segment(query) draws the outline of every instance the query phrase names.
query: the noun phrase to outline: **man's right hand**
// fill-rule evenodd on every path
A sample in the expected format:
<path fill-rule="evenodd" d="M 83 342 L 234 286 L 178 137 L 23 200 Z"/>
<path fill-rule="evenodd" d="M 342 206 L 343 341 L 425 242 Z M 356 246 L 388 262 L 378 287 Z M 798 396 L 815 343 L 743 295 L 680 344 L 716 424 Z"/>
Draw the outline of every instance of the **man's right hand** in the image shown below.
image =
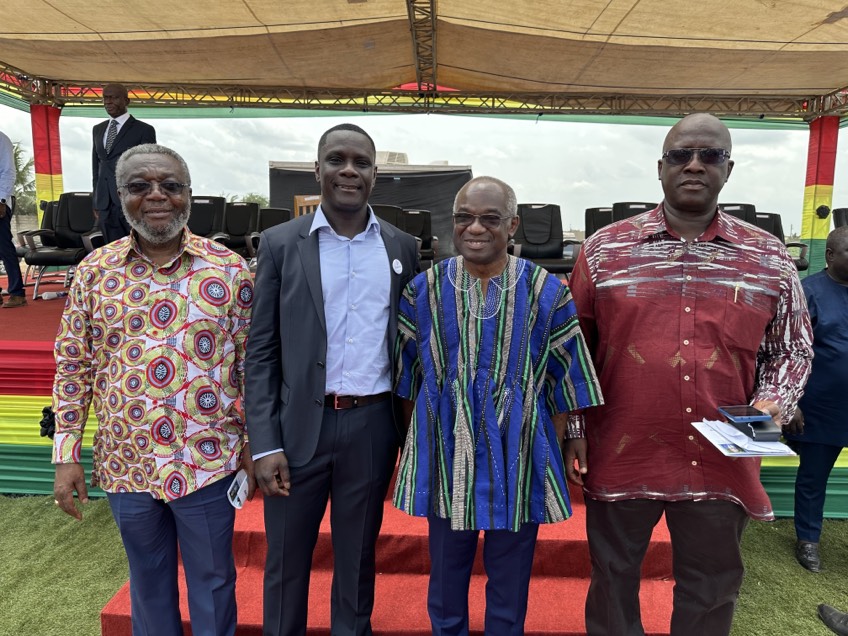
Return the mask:
<path fill-rule="evenodd" d="M 84 504 L 88 503 L 88 497 L 84 470 L 81 464 L 70 463 L 56 465 L 54 484 L 54 496 L 56 505 L 67 514 L 82 521 L 82 512 L 75 506 L 73 493 L 77 493 L 80 503 Z"/>
<path fill-rule="evenodd" d="M 255 479 L 264 496 L 289 496 L 291 484 L 287 458 L 283 451 L 262 457 L 254 462 Z"/>

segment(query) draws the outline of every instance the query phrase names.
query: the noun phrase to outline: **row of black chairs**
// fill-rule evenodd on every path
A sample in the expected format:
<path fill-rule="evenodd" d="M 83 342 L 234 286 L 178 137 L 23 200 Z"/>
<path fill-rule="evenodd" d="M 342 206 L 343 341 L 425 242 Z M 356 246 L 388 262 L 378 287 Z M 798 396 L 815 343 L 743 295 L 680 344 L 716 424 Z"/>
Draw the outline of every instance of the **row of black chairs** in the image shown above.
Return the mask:
<path fill-rule="evenodd" d="M 18 233 L 17 255 L 28 264 L 24 280 L 28 281 L 33 268 L 37 273 L 33 293 L 33 300 L 39 298 L 39 287 L 45 274 L 52 267 L 64 268 L 63 285 L 68 286 L 73 276 L 75 268 L 87 254 L 103 244 L 102 234 L 98 230 L 94 216 L 91 192 L 68 192 L 61 195 L 58 201 L 44 202 L 42 220 L 39 230 Z M 222 197 L 192 196 L 192 213 L 187 226 L 194 233 L 220 242 L 247 258 L 254 258 L 261 230 L 291 219 L 291 210 L 276 208 L 259 208 L 258 203 L 228 202 Z"/>
<path fill-rule="evenodd" d="M 586 238 L 606 225 L 637 215 L 655 208 L 658 204 L 643 202 L 619 202 L 610 207 L 587 208 L 585 213 Z M 770 233 L 785 243 L 785 237 L 780 214 L 757 211 L 755 204 L 741 203 L 720 203 L 719 207 L 724 213 L 729 214 L 760 228 Z M 803 243 L 788 243 L 787 248 L 792 256 L 797 268 L 801 271 L 808 270 L 809 264 L 807 257 L 808 246 Z M 837 210 L 833 210 L 835 223 Z"/>
<path fill-rule="evenodd" d="M 188 226 L 192 233 L 221 242 L 233 251 L 247 258 L 254 258 L 258 244 L 259 233 L 268 228 L 292 219 L 291 210 L 283 208 L 260 208 L 259 204 L 254 202 L 227 202 L 224 197 L 206 196 L 192 196 L 191 209 Z"/>
<path fill-rule="evenodd" d="M 432 229 L 431 211 L 416 209 L 407 209 L 397 206 L 386 204 L 371 204 L 375 215 L 414 237 L 418 245 L 418 254 L 422 269 L 430 268 L 437 255 L 439 238 L 433 234 Z"/>

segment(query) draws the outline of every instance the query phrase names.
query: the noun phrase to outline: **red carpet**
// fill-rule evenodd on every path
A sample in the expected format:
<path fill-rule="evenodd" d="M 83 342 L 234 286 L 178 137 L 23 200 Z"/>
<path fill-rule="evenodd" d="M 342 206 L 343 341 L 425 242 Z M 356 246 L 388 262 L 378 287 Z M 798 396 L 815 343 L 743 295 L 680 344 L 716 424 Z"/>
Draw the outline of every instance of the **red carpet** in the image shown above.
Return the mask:
<path fill-rule="evenodd" d="M 590 568 L 588 551 L 585 540 L 585 509 L 579 500 L 575 502 L 573 518 L 563 523 L 541 527 L 535 556 L 526 627 L 526 635 L 585 635 L 583 610 Z M 427 547 L 427 525 L 424 519 L 410 517 L 396 510 L 387 501 L 383 527 L 377 549 L 377 584 L 375 608 L 372 623 L 375 634 L 385 635 L 430 634 L 426 603 L 429 563 Z M 262 608 L 262 575 L 265 553 L 261 497 L 237 513 L 234 547 L 238 572 L 237 596 L 239 612 L 238 636 L 257 636 L 261 634 Z M 646 635 L 665 635 L 669 633 L 672 591 L 671 568 L 671 548 L 666 527 L 663 522 L 656 529 L 644 564 L 641 603 Z M 332 572 L 332 552 L 328 516 L 323 523 L 314 556 L 309 602 L 309 634 L 329 635 L 329 601 Z M 129 613 L 129 588 L 126 584 L 101 612 L 102 636 L 131 636 Z M 485 605 L 485 581 L 479 549 L 470 592 L 470 620 L 473 634 L 482 634 Z M 186 634 L 191 634 L 184 583 L 181 576 L 181 605 Z"/>

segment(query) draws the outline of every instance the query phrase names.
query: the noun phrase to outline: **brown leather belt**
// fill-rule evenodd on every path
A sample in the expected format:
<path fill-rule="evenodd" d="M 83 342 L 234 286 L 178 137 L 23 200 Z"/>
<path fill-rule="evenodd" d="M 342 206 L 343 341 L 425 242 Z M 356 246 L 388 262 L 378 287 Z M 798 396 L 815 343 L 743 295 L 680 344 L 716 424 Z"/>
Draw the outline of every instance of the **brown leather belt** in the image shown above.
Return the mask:
<path fill-rule="evenodd" d="M 385 392 L 377 394 L 362 396 L 353 396 L 329 394 L 325 395 L 324 406 L 338 410 L 348 409 L 366 406 L 387 400 L 390 396 L 390 392 Z"/>

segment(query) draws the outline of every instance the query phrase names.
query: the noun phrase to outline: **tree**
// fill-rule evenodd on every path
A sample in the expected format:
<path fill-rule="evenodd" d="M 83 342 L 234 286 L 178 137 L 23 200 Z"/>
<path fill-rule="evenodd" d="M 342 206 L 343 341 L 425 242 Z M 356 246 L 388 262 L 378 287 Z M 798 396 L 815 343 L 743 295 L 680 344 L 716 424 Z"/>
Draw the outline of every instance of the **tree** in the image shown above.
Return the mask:
<path fill-rule="evenodd" d="M 269 207 L 269 198 L 259 193 L 251 192 L 244 195 L 233 194 L 229 194 L 222 192 L 220 196 L 224 197 L 229 202 L 239 202 L 258 203 L 260 208 L 264 208 Z"/>
<path fill-rule="evenodd" d="M 34 165 L 34 159 L 27 156 L 19 141 L 13 144 L 16 178 L 14 188 L 14 195 L 16 198 L 16 214 L 23 214 L 36 215 L 36 189 L 33 171 Z"/>

